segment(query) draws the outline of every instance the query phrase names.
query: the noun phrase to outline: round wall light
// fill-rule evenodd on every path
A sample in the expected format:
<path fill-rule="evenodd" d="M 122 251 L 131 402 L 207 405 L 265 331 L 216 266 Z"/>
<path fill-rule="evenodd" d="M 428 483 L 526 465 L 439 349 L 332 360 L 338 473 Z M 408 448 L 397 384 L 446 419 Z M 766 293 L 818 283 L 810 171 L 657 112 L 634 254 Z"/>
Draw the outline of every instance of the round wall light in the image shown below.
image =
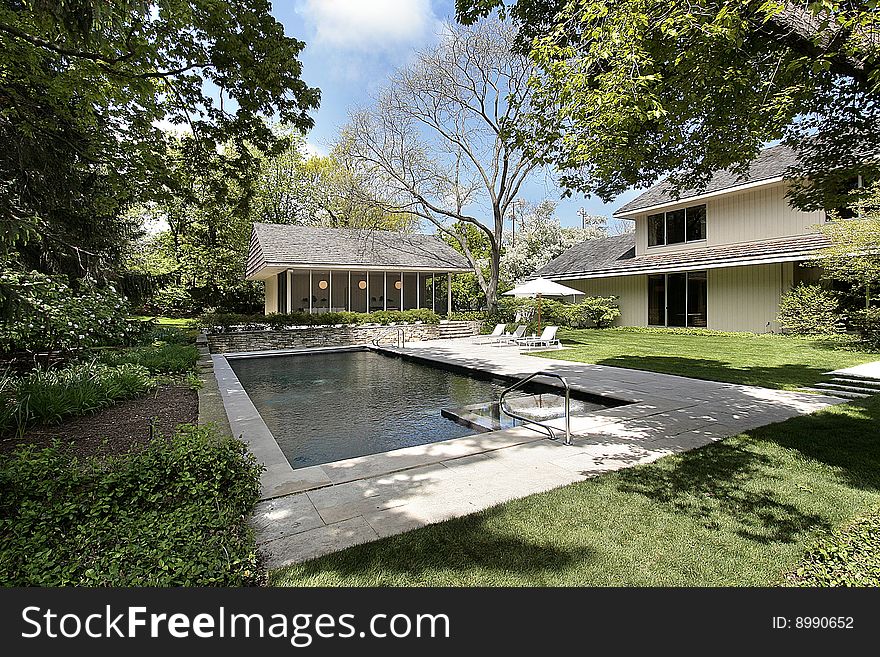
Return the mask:
<path fill-rule="evenodd" d="M 318 287 L 323 290 L 328 288 L 328 283 L 326 280 L 322 280 L 318 282 Z"/>
<path fill-rule="evenodd" d="M 367 285 L 365 280 L 362 280 L 358 282 L 358 287 L 362 290 L 366 289 L 366 285 Z"/>
<path fill-rule="evenodd" d="M 396 280 L 398 281 L 395 281 L 394 286 L 397 290 L 400 290 L 402 287 L 402 283 L 400 280 Z"/>

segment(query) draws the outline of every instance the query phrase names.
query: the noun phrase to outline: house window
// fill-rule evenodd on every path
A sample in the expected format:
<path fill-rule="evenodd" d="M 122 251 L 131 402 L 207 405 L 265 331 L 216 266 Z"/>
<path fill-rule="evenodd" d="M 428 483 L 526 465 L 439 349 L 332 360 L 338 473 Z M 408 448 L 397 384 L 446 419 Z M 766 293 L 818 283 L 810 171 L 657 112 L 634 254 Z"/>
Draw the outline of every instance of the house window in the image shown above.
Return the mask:
<path fill-rule="evenodd" d="M 288 313 L 287 302 L 287 292 L 288 284 L 287 286 L 288 273 L 285 271 L 277 275 L 277 293 L 278 297 L 277 304 L 277 313 Z"/>
<path fill-rule="evenodd" d="M 706 205 L 703 204 L 647 216 L 648 234 L 648 246 L 658 246 L 706 240 Z"/>
<path fill-rule="evenodd" d="M 652 275 L 648 275 L 648 325 L 653 326 L 686 327 L 707 327 L 707 273 L 703 271 Z"/>

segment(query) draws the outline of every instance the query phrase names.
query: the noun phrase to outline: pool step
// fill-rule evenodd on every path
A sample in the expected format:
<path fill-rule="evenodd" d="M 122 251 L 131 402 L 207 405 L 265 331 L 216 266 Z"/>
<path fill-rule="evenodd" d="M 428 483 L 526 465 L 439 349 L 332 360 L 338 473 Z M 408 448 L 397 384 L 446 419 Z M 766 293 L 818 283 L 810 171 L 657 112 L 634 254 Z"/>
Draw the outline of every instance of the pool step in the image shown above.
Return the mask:
<path fill-rule="evenodd" d="M 439 324 L 439 335 L 441 339 L 449 339 L 471 337 L 477 334 L 472 323 L 465 321 L 456 321 L 454 320 Z"/>

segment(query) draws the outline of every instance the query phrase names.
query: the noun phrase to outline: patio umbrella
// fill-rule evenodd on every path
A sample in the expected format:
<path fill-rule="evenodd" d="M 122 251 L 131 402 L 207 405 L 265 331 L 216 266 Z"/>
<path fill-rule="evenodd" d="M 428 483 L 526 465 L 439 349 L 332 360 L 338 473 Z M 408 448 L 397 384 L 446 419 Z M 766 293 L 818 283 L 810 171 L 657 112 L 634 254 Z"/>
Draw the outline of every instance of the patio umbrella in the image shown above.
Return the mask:
<path fill-rule="evenodd" d="M 541 297 L 555 297 L 575 295 L 583 295 L 584 293 L 571 287 L 565 286 L 545 278 L 536 278 L 514 288 L 504 293 L 506 295 L 521 297 L 535 297 L 538 302 L 538 330 L 541 331 Z"/>

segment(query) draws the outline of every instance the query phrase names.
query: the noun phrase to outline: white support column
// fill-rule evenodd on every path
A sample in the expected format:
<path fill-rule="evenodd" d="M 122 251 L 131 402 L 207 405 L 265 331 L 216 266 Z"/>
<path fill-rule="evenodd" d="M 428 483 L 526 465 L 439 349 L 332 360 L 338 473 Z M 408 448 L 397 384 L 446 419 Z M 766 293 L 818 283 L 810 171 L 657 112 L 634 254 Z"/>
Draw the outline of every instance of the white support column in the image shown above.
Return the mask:
<path fill-rule="evenodd" d="M 416 271 L 416 309 L 420 309 L 420 273 Z"/>
<path fill-rule="evenodd" d="M 287 301 L 287 305 L 286 305 L 288 313 L 292 312 L 292 305 L 293 283 L 293 271 L 289 269 L 285 271 L 287 279 L 287 288 L 286 293 Z"/>
<path fill-rule="evenodd" d="M 401 285 L 400 292 L 400 309 L 401 311 L 405 310 L 404 297 L 404 273 L 405 272 L 401 271 L 400 278 Z"/>
<path fill-rule="evenodd" d="M 387 271 L 383 271 L 383 297 L 384 301 L 383 310 L 387 311 L 387 296 L 388 292 L 387 285 Z"/>
<path fill-rule="evenodd" d="M 369 270 L 365 272 L 365 277 L 366 285 L 365 289 L 366 293 L 366 312 L 370 314 L 370 279 L 369 274 L 370 274 Z"/>
<path fill-rule="evenodd" d="M 351 292 L 352 294 L 351 285 L 351 270 L 348 270 L 348 284 L 346 297 L 346 301 L 347 309 L 349 312 L 352 310 L 351 305 Z"/>
<path fill-rule="evenodd" d="M 447 272 L 447 315 L 452 312 L 452 293 L 451 284 L 452 276 L 451 272 Z"/>
<path fill-rule="evenodd" d="M 313 312 L 313 308 L 312 299 L 313 295 L 312 292 L 313 288 L 312 271 L 313 270 L 309 269 L 309 287 L 308 291 L 309 311 L 310 316 Z"/>
<path fill-rule="evenodd" d="M 432 312 L 436 312 L 436 273 L 432 273 L 432 289 L 431 293 L 432 299 Z"/>
<path fill-rule="evenodd" d="M 333 282 L 332 278 L 333 274 L 333 270 L 332 269 L 328 271 L 328 291 L 329 289 L 328 298 L 328 312 L 333 312 Z"/>

